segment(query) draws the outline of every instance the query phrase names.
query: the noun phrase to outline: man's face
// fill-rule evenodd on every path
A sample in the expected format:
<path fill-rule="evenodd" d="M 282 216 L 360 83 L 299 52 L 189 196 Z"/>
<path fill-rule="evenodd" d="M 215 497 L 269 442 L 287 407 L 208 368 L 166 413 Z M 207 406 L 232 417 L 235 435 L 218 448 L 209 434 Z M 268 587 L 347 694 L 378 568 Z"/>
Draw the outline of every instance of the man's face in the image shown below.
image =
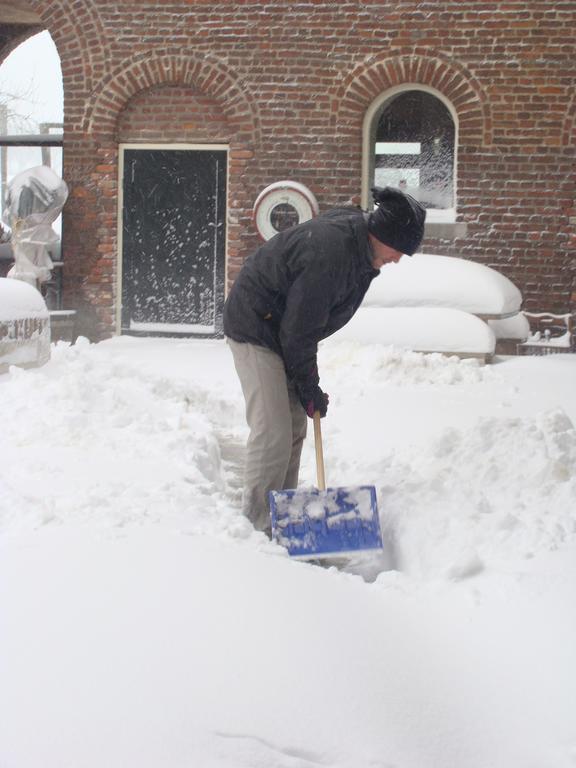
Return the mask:
<path fill-rule="evenodd" d="M 369 238 L 372 249 L 372 264 L 375 269 L 379 269 L 383 266 L 389 263 L 397 263 L 403 255 L 402 253 L 381 242 L 371 234 L 369 232 Z"/>

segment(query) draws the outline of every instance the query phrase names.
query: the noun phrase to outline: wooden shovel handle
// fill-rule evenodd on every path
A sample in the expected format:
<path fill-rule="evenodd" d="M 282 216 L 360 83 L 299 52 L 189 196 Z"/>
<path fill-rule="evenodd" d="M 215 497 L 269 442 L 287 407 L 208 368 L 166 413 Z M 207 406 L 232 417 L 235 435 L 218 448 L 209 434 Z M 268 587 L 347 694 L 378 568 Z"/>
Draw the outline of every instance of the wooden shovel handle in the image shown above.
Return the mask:
<path fill-rule="evenodd" d="M 323 451 L 321 429 L 321 417 L 319 411 L 315 411 L 313 418 L 316 456 L 317 474 L 317 484 L 319 490 L 326 490 Z"/>

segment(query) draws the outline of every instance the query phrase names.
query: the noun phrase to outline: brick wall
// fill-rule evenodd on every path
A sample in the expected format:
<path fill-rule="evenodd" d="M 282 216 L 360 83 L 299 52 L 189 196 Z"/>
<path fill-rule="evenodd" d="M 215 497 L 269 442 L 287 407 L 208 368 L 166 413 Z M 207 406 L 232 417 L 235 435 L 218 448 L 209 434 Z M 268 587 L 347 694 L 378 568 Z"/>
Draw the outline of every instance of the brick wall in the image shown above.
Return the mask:
<path fill-rule="evenodd" d="M 527 308 L 557 311 L 576 309 L 575 264 L 574 156 L 576 122 L 574 35 L 576 31 L 576 7 L 573 0 L 427 1 L 373 2 L 308 0 L 259 2 L 218 0 L 109 0 L 28 0 L 44 27 L 50 31 L 61 56 L 65 94 L 64 174 L 72 192 L 64 213 L 65 303 L 81 310 L 81 332 L 96 338 L 113 332 L 116 295 L 118 142 L 227 142 L 230 146 L 228 213 L 228 274 L 231 281 L 257 240 L 252 222 L 252 205 L 260 189 L 274 181 L 288 177 L 310 186 L 323 210 L 360 192 L 363 118 L 370 104 L 390 87 L 410 83 L 435 89 L 451 102 L 458 116 L 458 220 L 468 224 L 465 238 L 426 241 L 423 250 L 474 259 L 499 269 L 521 287 Z"/>

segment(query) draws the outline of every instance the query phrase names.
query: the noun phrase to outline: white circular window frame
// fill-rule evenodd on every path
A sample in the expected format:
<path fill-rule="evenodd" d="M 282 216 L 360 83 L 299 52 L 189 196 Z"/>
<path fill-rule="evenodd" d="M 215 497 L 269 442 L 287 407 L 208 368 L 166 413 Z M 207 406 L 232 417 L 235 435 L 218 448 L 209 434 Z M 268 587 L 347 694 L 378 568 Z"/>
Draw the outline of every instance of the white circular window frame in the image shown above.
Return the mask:
<path fill-rule="evenodd" d="M 445 222 L 451 223 L 456 221 L 457 202 L 457 155 L 459 139 L 459 129 L 457 113 L 450 101 L 440 92 L 431 87 L 416 83 L 405 83 L 389 89 L 378 96 L 371 104 L 366 111 L 363 124 L 362 184 L 362 193 L 361 204 L 365 211 L 372 208 L 370 189 L 374 184 L 370 173 L 373 148 L 371 144 L 371 128 L 376 115 L 384 103 L 392 97 L 404 92 L 417 90 L 431 94 L 442 102 L 448 109 L 452 117 L 455 129 L 454 142 L 454 208 L 439 210 L 431 209 L 427 211 L 426 223 Z"/>
<path fill-rule="evenodd" d="M 274 210 L 278 205 L 285 204 L 292 206 L 298 215 L 298 224 L 309 220 L 318 214 L 319 206 L 313 193 L 303 184 L 289 180 L 282 180 L 269 185 L 259 194 L 254 204 L 253 217 L 256 228 L 262 240 L 268 240 L 279 232 L 272 225 L 271 217 Z"/>

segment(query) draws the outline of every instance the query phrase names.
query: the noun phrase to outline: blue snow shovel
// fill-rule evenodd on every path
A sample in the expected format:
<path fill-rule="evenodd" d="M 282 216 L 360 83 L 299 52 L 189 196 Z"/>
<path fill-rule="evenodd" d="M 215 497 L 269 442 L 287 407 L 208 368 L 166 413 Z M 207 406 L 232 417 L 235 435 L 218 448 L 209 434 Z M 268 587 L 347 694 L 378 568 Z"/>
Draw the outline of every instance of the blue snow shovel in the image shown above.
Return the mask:
<path fill-rule="evenodd" d="M 288 550 L 292 557 L 300 559 L 316 559 L 352 555 L 361 551 L 382 549 L 382 540 L 374 486 L 365 486 L 333 488 L 326 489 L 321 431 L 320 414 L 317 410 L 313 417 L 317 469 L 318 489 L 303 489 L 270 491 L 269 495 L 273 538 Z"/>

